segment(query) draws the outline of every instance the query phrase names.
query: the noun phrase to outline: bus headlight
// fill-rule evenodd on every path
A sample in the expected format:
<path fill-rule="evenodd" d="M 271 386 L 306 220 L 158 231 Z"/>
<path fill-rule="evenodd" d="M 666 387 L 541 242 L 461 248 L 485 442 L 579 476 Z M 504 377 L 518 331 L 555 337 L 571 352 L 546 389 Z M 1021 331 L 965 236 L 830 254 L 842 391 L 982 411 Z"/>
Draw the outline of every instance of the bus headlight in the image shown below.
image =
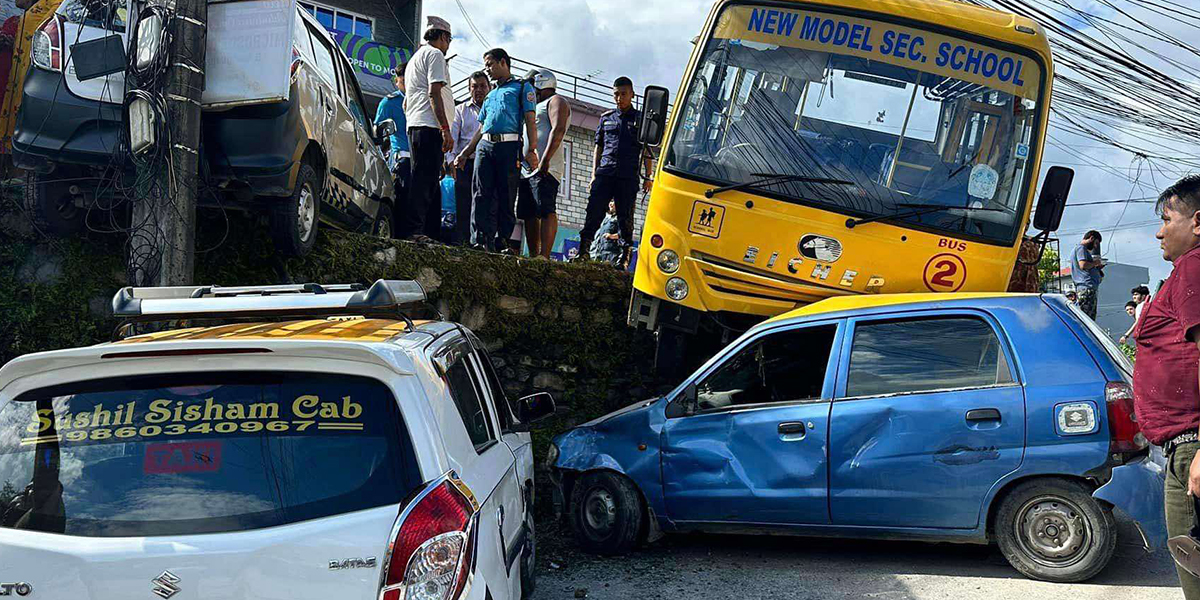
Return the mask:
<path fill-rule="evenodd" d="M 672 277 L 667 282 L 665 288 L 667 296 L 674 301 L 681 301 L 686 298 L 689 292 L 687 281 L 679 277 Z"/>
<path fill-rule="evenodd" d="M 680 266 L 680 260 L 678 254 L 672 250 L 668 249 L 660 252 L 657 259 L 658 266 L 664 273 L 671 274 L 677 272 Z"/>

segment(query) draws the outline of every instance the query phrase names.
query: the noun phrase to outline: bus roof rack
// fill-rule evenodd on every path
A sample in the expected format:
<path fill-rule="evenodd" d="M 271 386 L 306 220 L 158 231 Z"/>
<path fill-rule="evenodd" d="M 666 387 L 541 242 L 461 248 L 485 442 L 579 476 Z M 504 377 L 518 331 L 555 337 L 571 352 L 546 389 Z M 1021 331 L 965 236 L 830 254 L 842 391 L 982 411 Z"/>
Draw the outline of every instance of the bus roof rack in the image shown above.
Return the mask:
<path fill-rule="evenodd" d="M 404 319 L 411 330 L 414 326 L 404 310 L 425 304 L 427 299 L 424 289 L 416 280 L 379 280 L 368 287 L 361 284 L 307 284 L 228 287 L 216 286 L 124 287 L 113 296 L 113 315 L 127 321 L 118 331 L 134 323 L 187 319 L 255 318 L 274 317 L 380 316 Z"/>

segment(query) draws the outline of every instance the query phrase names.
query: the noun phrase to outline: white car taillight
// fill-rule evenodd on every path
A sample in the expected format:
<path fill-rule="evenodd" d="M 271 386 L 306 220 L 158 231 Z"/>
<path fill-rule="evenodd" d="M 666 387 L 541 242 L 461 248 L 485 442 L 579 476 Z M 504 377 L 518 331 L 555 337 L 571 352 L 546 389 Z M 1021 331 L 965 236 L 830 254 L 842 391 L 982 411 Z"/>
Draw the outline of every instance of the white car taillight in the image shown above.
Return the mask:
<path fill-rule="evenodd" d="M 379 600 L 457 600 L 465 589 L 474 552 L 475 528 L 479 508 L 462 481 L 451 476 L 433 485 L 417 498 L 412 508 L 403 513 L 388 552 L 380 593 Z"/>
<path fill-rule="evenodd" d="M 32 63 L 39 68 L 61 72 L 62 60 L 61 26 L 57 15 L 52 15 L 34 32 L 31 56 Z"/>

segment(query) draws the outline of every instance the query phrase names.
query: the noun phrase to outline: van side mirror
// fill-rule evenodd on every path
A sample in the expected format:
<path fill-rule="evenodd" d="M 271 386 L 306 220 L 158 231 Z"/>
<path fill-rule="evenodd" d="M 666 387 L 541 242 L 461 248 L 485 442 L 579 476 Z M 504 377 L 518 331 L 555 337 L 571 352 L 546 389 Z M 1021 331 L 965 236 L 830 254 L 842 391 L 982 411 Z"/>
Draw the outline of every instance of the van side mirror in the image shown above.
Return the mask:
<path fill-rule="evenodd" d="M 397 129 L 396 122 L 392 119 L 387 119 L 376 124 L 376 134 L 377 142 L 382 142 L 384 138 L 386 138 L 396 133 Z"/>
<path fill-rule="evenodd" d="M 656 146 L 660 144 L 663 138 L 666 124 L 669 100 L 669 93 L 667 89 L 660 86 L 647 86 L 644 95 L 643 109 L 639 126 L 639 142 L 649 146 Z"/>
<path fill-rule="evenodd" d="M 696 411 L 698 394 L 696 385 L 694 383 L 688 385 L 680 396 L 676 397 L 666 408 L 665 415 L 668 418 L 677 418 L 693 415 Z"/>
<path fill-rule="evenodd" d="M 544 392 L 540 392 L 521 398 L 517 404 L 518 419 L 526 426 L 530 424 L 546 418 L 554 414 L 556 410 L 555 402 L 551 394 Z"/>
<path fill-rule="evenodd" d="M 1069 168 L 1058 166 L 1052 166 L 1048 171 L 1040 193 L 1033 221 L 1034 228 L 1040 231 L 1054 232 L 1058 229 L 1064 212 L 1068 195 L 1073 182 L 1074 171 Z"/>

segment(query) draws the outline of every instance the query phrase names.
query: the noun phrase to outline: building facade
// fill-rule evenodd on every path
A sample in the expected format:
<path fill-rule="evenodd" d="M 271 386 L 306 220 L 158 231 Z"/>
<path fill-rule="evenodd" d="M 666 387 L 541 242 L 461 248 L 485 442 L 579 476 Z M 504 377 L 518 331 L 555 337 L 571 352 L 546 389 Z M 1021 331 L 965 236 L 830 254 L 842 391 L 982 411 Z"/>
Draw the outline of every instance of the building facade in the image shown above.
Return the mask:
<path fill-rule="evenodd" d="M 1149 286 L 1149 268 L 1142 266 L 1110 262 L 1104 268 L 1104 277 L 1099 288 L 1097 299 L 1097 314 L 1096 323 L 1116 342 L 1134 321 L 1125 312 L 1125 304 L 1131 300 L 1131 289 L 1140 285 L 1147 285 L 1153 292 L 1153 286 Z M 1066 265 L 1059 271 L 1057 279 L 1058 290 L 1064 293 L 1075 289 L 1071 276 L 1071 265 Z"/>
<path fill-rule="evenodd" d="M 312 14 L 331 34 L 356 68 L 356 74 L 371 116 L 382 97 L 394 90 L 390 81 L 390 71 L 408 59 L 420 44 L 421 0 L 299 0 L 299 5 Z"/>

